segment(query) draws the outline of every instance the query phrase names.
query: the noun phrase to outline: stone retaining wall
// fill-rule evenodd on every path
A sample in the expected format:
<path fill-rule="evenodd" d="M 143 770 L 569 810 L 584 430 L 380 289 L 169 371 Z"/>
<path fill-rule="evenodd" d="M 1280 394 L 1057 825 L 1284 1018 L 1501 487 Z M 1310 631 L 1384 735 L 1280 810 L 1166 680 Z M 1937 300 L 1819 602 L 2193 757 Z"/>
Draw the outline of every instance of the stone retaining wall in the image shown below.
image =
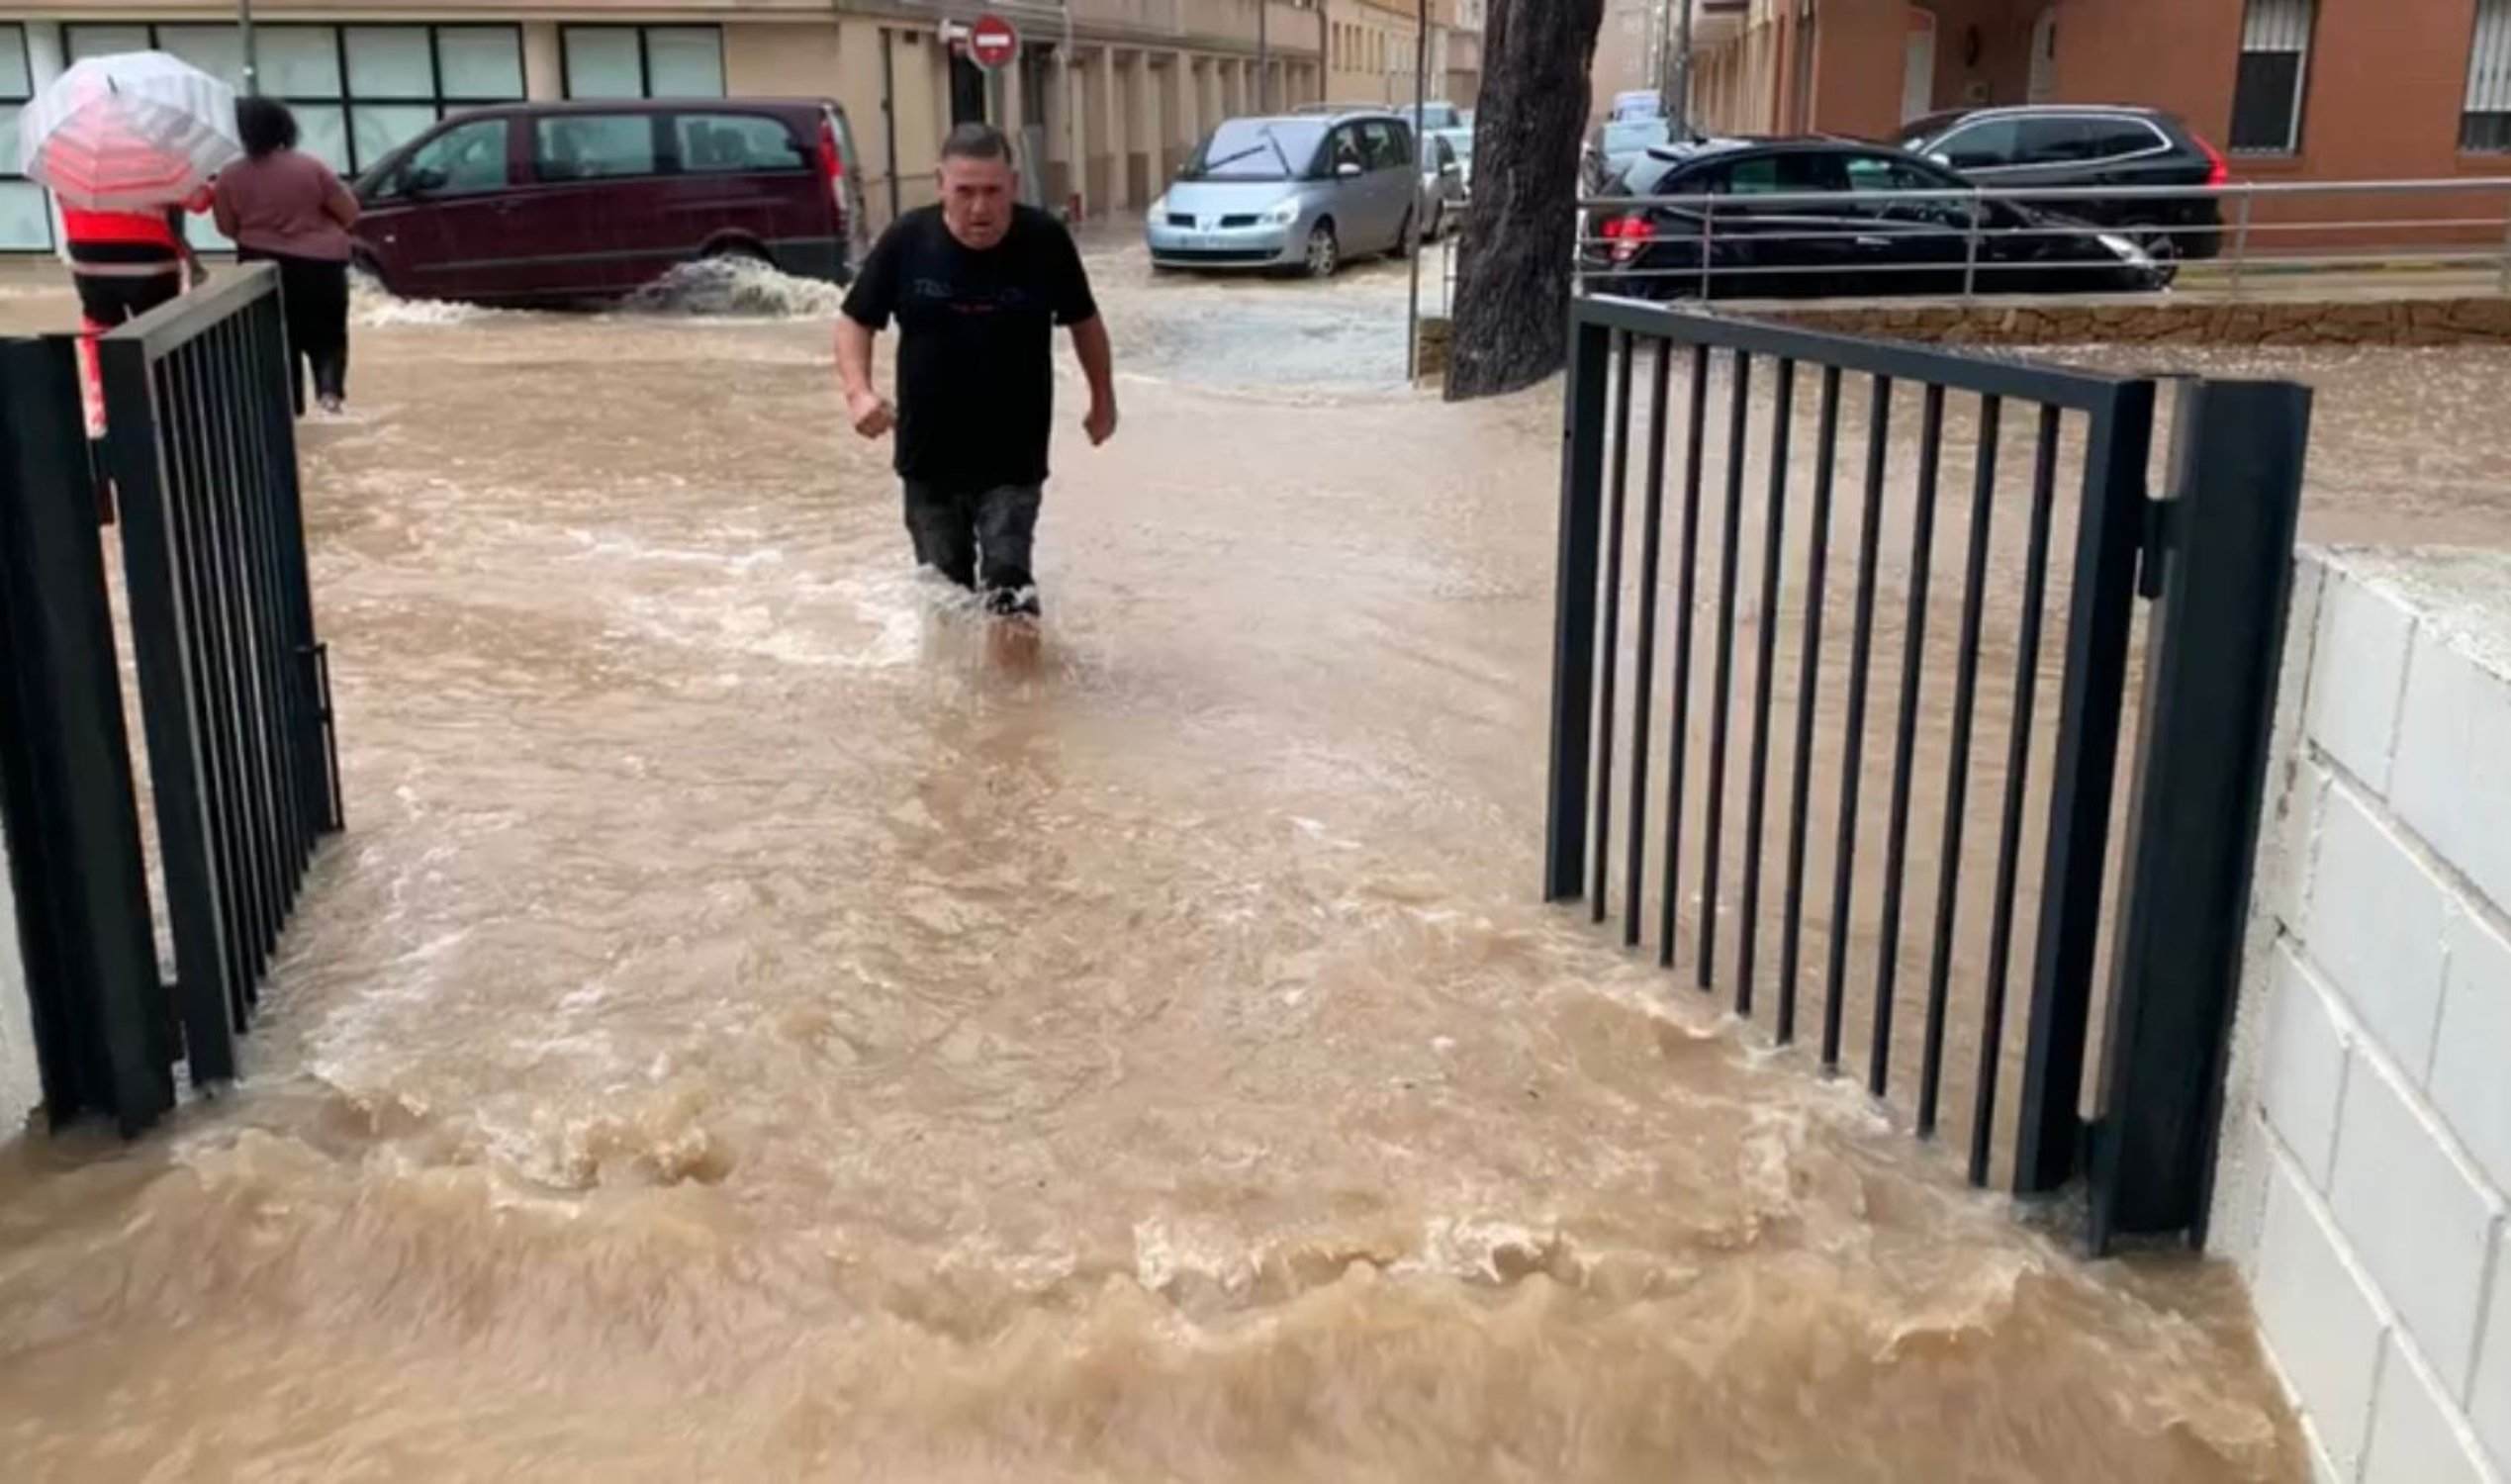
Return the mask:
<path fill-rule="evenodd" d="M 2086 296 L 2019 299 L 1976 304 L 1860 302 L 1810 306 L 1774 302 L 1721 306 L 1722 310 L 1832 331 L 1928 342 L 1993 344 L 2142 343 L 2252 345 L 2372 344 L 2377 345 L 2438 345 L 2511 342 L 2511 297 L 2432 297 L 2302 301 L 2286 299 L 2234 301 L 2213 297 L 2117 298 Z"/>

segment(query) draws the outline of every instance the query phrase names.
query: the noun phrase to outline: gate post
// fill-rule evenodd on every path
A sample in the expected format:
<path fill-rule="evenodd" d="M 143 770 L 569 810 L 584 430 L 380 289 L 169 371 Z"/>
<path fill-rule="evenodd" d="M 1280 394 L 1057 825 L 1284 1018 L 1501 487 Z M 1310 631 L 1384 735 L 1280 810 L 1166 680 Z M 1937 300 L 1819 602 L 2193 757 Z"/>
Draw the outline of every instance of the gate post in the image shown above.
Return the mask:
<path fill-rule="evenodd" d="M 1588 796 L 1592 751 L 1601 510 L 1606 437 L 1610 328 L 1587 319 L 1580 301 L 1572 299 L 1567 392 L 1567 413 L 1559 529 L 1544 896 L 1547 901 L 1576 900 L 1584 894 Z"/>
<path fill-rule="evenodd" d="M 2191 1247 L 2203 1242 L 2287 609 L 2312 393 L 2293 383 L 2192 381 L 2179 395 L 2171 497 L 2157 508 L 2163 573 L 2151 636 L 2131 797 L 2128 849 L 2098 1109 L 2092 1131 L 2090 1243 L 2098 1253 L 2114 1235 L 2187 1232 Z"/>
<path fill-rule="evenodd" d="M 0 340 L 0 809 L 10 824 L 10 887 L 16 890 L 46 1117 L 56 1127 L 86 1110 L 112 1115 L 130 1137 L 173 1105 L 172 1037 L 159 978 L 93 482 L 70 341 Z"/>
<path fill-rule="evenodd" d="M 2085 455 L 2084 500 L 2079 527 L 2043 871 L 2038 943 L 2031 984 L 2013 1183 L 2018 1196 L 2056 1192 L 2082 1170 L 2084 1124 L 2079 1109 L 2114 792 L 2115 762 L 2130 644 L 2139 551 L 2149 505 L 2145 488 L 2156 389 L 2152 381 L 2120 383 L 2107 408 L 2095 416 Z"/>

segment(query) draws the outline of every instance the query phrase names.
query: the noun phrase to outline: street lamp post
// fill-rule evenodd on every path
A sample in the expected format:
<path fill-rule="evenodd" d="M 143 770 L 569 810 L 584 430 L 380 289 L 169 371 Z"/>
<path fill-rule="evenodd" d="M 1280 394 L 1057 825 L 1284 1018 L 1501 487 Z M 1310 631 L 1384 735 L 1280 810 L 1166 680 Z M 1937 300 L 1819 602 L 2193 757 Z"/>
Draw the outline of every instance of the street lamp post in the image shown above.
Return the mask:
<path fill-rule="evenodd" d="M 1426 114 L 1430 36 L 1429 0 L 1419 0 L 1414 76 L 1413 141 L 1415 149 L 1411 187 L 1417 199 L 1413 211 L 1406 216 L 1403 231 L 1415 234 L 1408 251 L 1410 274 L 1406 359 L 1408 382 L 1419 380 L 1419 345 L 1422 261 L 1426 244 L 1418 232 L 1422 188 L 1422 163 L 1425 156 L 1423 130 Z"/>
<path fill-rule="evenodd" d="M 243 91 L 248 96 L 258 95 L 257 55 L 251 0 L 238 0 L 238 10 Z"/>
<path fill-rule="evenodd" d="M 1679 9 L 1674 68 L 1675 83 L 1669 112 L 1674 125 L 1688 134 L 1690 130 L 1689 98 L 1693 57 L 1692 42 L 1694 0 L 1673 0 Z"/>

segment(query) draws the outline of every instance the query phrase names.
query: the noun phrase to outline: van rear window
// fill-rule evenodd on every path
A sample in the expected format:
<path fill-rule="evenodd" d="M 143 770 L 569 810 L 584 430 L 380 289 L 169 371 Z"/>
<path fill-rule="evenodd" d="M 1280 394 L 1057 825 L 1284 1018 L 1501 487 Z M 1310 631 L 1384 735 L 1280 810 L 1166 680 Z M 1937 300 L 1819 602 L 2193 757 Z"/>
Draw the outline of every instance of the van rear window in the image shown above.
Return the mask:
<path fill-rule="evenodd" d="M 543 117 L 536 122 L 534 145 L 535 174 L 541 181 L 565 181 L 658 174 L 654 117 L 646 114 L 565 114 Z"/>
<path fill-rule="evenodd" d="M 756 115 L 695 114 L 679 116 L 675 122 L 680 167 L 688 173 L 747 173 L 805 169 L 813 163 L 790 128 L 780 120 Z"/>

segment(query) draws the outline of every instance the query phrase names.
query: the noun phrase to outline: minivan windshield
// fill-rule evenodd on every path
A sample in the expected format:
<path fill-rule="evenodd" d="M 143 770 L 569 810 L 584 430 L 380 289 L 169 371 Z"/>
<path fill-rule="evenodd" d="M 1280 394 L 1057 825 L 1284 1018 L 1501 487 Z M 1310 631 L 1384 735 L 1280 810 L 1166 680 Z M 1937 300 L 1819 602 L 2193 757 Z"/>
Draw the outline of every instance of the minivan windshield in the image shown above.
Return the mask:
<path fill-rule="evenodd" d="M 1318 120 L 1231 120 L 1218 126 L 1179 173 L 1181 180 L 1285 181 L 1305 172 L 1317 153 L 1328 127 Z"/>
<path fill-rule="evenodd" d="M 1603 130 L 1602 148 L 1607 155 L 1632 153 L 1666 143 L 1670 137 L 1670 126 L 1663 118 L 1655 118 L 1608 125 Z"/>

